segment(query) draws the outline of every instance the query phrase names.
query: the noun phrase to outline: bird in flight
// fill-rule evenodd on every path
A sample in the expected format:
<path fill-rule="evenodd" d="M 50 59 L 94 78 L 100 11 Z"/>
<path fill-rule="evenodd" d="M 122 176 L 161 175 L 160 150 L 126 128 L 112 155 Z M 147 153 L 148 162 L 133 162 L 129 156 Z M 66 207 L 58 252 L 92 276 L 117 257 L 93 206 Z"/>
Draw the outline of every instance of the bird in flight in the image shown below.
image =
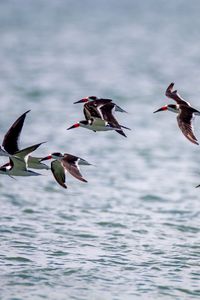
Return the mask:
<path fill-rule="evenodd" d="M 58 152 L 55 152 L 41 159 L 41 161 L 52 159 L 54 159 L 51 163 L 51 170 L 55 179 L 63 188 L 67 188 L 66 184 L 65 183 L 65 171 L 67 171 L 73 176 L 77 179 L 83 182 L 87 182 L 87 180 L 83 178 L 81 174 L 79 169 L 79 165 L 92 165 L 85 160 L 81 158 L 67 153 L 63 154 Z"/>
<path fill-rule="evenodd" d="M 83 114 L 84 112 L 85 120 L 80 121 L 68 128 L 68 130 L 73 128 L 82 127 L 95 131 L 103 131 L 114 130 L 120 134 L 126 137 L 126 135 L 122 129 L 123 128 L 130 130 L 130 129 L 124 126 L 120 125 L 116 119 L 113 114 L 113 110 L 121 111 L 122 112 L 127 112 L 117 105 L 110 99 L 97 98 L 96 96 L 90 96 L 73 103 L 84 103 Z"/>
<path fill-rule="evenodd" d="M 178 93 L 176 89 L 173 92 L 174 83 L 171 83 L 166 90 L 165 94 L 168 98 L 172 99 L 177 103 L 175 104 L 169 104 L 162 107 L 155 111 L 153 112 L 155 113 L 168 110 L 174 112 L 178 114 L 177 119 L 178 125 L 180 129 L 186 138 L 191 142 L 195 144 L 199 145 L 198 141 L 193 131 L 193 126 L 192 122 L 194 118 L 194 115 L 200 115 L 200 111 L 199 111 L 191 106 L 189 102 L 185 101 Z"/>

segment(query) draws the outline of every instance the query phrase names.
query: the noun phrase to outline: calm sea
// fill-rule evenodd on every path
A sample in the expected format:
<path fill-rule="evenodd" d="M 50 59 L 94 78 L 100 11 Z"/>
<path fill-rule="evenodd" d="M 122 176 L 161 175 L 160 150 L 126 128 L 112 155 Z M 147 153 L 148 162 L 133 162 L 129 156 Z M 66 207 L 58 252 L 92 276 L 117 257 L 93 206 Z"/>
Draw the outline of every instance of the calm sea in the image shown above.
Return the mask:
<path fill-rule="evenodd" d="M 80 169 L 88 184 L 80 182 L 69 175 L 65 178 L 69 189 L 65 190 L 55 182 L 50 171 L 41 171 L 42 176 L 34 178 L 18 178 L 0 177 L 0 300 L 38 300 L 42 299 L 57 300 L 101 300 L 164 299 L 169 300 L 200 299 L 200 189 L 194 189 L 200 182 L 200 148 L 185 139 L 178 127 L 175 114 L 168 112 L 153 114 L 153 111 L 168 103 L 174 103 L 163 95 L 169 83 L 173 81 L 180 94 L 186 99 L 190 100 L 194 107 L 200 110 L 200 2 L 179 0 L 117 1 L 65 0 L 1 0 L 0 5 L 0 133 L 1 142 L 6 131 L 19 115 L 30 109 L 20 138 L 21 148 L 47 140 L 34 154 L 42 157 L 54 152 L 66 152 L 82 157 L 94 165 Z M 82 128 L 66 131 L 68 127 L 83 118 L 82 105 L 73 105 L 73 102 L 89 95 L 111 98 L 129 113 L 115 113 L 119 122 L 132 129 L 125 138 L 114 132 L 95 133 Z M 194 125 L 195 134 L 200 141 L 200 120 L 197 116 Z"/>

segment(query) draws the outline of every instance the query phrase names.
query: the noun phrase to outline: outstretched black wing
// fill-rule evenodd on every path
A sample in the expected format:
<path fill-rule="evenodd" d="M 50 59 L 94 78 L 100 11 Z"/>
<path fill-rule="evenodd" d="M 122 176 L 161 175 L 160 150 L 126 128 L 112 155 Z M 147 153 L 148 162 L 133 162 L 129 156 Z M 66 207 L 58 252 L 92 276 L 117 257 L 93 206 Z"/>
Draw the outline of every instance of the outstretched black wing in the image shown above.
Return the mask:
<path fill-rule="evenodd" d="M 104 119 L 106 121 L 112 126 L 116 128 L 118 128 L 120 129 L 115 131 L 122 135 L 126 137 L 126 136 L 123 130 L 122 130 L 120 125 L 116 119 L 113 115 L 112 111 L 115 105 L 114 103 L 109 103 L 99 106 L 99 110 L 101 111 L 102 119 Z"/>
<path fill-rule="evenodd" d="M 21 131 L 23 126 L 26 115 L 30 110 L 28 110 L 23 114 L 14 122 L 5 135 L 3 141 L 2 145 L 6 151 L 10 154 L 14 154 L 15 152 L 19 151 L 18 141 L 20 136 Z"/>

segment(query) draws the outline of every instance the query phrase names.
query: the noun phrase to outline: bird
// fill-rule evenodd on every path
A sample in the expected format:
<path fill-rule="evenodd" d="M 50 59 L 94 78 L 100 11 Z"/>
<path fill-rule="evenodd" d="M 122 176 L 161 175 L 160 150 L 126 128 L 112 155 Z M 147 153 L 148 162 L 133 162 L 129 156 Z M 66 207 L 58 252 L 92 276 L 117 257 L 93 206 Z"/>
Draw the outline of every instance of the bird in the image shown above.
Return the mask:
<path fill-rule="evenodd" d="M 67 171 L 73 176 L 77 179 L 83 182 L 87 182 L 87 180 L 83 178 L 79 170 L 79 165 L 92 165 L 85 160 L 79 157 L 66 153 L 63 154 L 59 152 L 54 152 L 45 157 L 40 160 L 42 161 L 51 159 L 55 159 L 51 162 L 51 170 L 55 179 L 59 185 L 66 189 L 67 187 L 65 183 L 65 170 Z"/>
<path fill-rule="evenodd" d="M 165 94 L 167 97 L 172 99 L 176 101 L 176 104 L 169 104 L 162 107 L 155 111 L 153 112 L 155 113 L 168 110 L 174 112 L 178 114 L 177 119 L 178 125 L 184 136 L 191 142 L 197 145 L 199 145 L 198 141 L 194 134 L 193 129 L 192 120 L 194 119 L 194 115 L 200 115 L 200 111 L 199 111 L 192 107 L 190 103 L 186 101 L 178 94 L 177 90 L 173 91 L 174 83 L 172 82 L 167 88 Z"/>
<path fill-rule="evenodd" d="M 99 131 L 106 131 L 115 130 L 118 128 L 114 127 L 106 121 L 101 119 L 102 118 L 95 118 L 93 117 L 87 120 L 82 120 L 74 124 L 68 128 L 66 129 L 68 130 L 76 128 L 81 127 L 94 131 L 94 132 Z"/>
<path fill-rule="evenodd" d="M 28 169 L 27 166 L 28 155 L 38 148 L 43 143 L 39 143 L 31 146 L 19 151 L 15 152 L 15 154 L 11 155 L 10 153 L 9 158 L 9 162 L 5 164 L 0 167 L 0 174 L 5 175 L 7 175 L 11 177 L 14 176 L 35 176 L 42 175 Z"/>
<path fill-rule="evenodd" d="M 85 103 L 84 106 L 83 111 L 85 118 L 85 120 L 83 120 L 75 124 L 68 128 L 69 129 L 75 128 L 80 126 L 95 131 L 101 131 L 114 130 L 125 137 L 126 137 L 126 135 L 122 129 L 123 128 L 130 130 L 131 129 L 121 125 L 120 125 L 116 119 L 113 115 L 112 111 L 116 106 L 115 102 L 114 104 L 111 99 L 101 99 L 97 100 L 91 100 Z M 84 98 L 80 100 L 81 102 Z"/>
<path fill-rule="evenodd" d="M 100 103 L 101 105 L 104 104 L 111 103 L 111 101 L 114 105 L 115 110 L 121 112 L 127 113 L 127 111 L 126 111 L 116 104 L 114 103 L 112 99 L 103 98 L 99 98 L 96 96 L 87 96 L 89 97 L 85 97 L 80 100 L 79 100 L 75 102 L 74 103 L 74 104 L 81 103 L 86 103 L 94 101 L 96 101 L 96 103 Z"/>
<path fill-rule="evenodd" d="M 28 110 L 19 117 L 11 126 L 4 136 L 2 147 L 0 145 L 0 156 L 5 156 L 10 157 L 8 156 L 13 155 L 20 150 L 19 147 L 19 140 L 26 116 L 30 111 L 31 110 Z M 28 166 L 29 168 L 38 169 L 49 169 L 49 167 L 43 163 L 40 162 L 41 157 L 37 157 L 29 156 L 28 159 Z"/>

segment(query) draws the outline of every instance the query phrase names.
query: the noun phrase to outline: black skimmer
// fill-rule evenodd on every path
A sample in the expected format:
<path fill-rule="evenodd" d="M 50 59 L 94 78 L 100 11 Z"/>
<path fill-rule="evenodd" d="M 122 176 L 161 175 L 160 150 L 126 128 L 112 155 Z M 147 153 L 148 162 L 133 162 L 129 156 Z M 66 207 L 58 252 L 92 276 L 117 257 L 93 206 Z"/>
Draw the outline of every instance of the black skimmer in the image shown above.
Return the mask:
<path fill-rule="evenodd" d="M 91 130 L 95 132 L 98 131 L 106 131 L 115 130 L 118 128 L 114 127 L 106 121 L 101 119 L 102 118 L 96 118 L 92 117 L 91 119 L 86 120 L 82 120 L 76 123 L 68 128 L 67 129 L 67 130 L 76 128 L 81 127 Z"/>
<path fill-rule="evenodd" d="M 11 126 L 5 135 L 3 140 L 2 147 L 0 145 L 0 156 L 7 156 L 14 155 L 15 153 L 20 151 L 18 143 L 19 139 L 23 126 L 27 113 L 31 111 L 29 110 L 28 110 L 19 117 Z M 29 156 L 28 159 L 28 166 L 29 168 L 38 169 L 48 169 L 50 168 L 46 165 L 40 162 L 41 157 L 35 157 Z"/>
<path fill-rule="evenodd" d="M 116 111 L 127 113 L 127 111 L 126 111 L 119 106 L 115 103 L 114 103 L 112 99 L 100 98 L 99 98 L 96 96 L 87 96 L 89 97 L 85 97 L 80 100 L 79 100 L 75 102 L 74 103 L 74 104 L 81 103 L 86 103 L 95 101 L 96 103 L 96 105 L 100 105 L 109 103 L 113 103 L 114 105 L 115 112 Z"/>
<path fill-rule="evenodd" d="M 79 165 L 92 165 L 85 160 L 81 158 L 67 153 L 63 154 L 62 154 L 58 152 L 55 152 L 41 159 L 41 161 L 52 159 L 54 159 L 51 163 L 51 170 L 55 179 L 58 183 L 60 185 L 64 188 L 68 188 L 67 187 L 65 183 L 65 170 L 67 171 L 73 176 L 79 180 L 83 182 L 88 182 L 82 176 L 79 170 Z"/>
<path fill-rule="evenodd" d="M 86 120 L 81 121 L 75 124 L 68 128 L 69 129 L 75 128 L 80 126 L 95 131 L 101 131 L 114 130 L 118 132 L 120 134 L 126 137 L 125 133 L 123 132 L 122 128 L 129 129 L 130 131 L 130 129 L 124 126 L 120 125 L 114 116 L 113 117 L 112 111 L 116 105 L 116 104 L 111 101 L 113 100 L 105 99 L 99 100 L 101 99 L 97 100 L 89 101 L 84 104 L 84 108 L 83 110 Z M 104 101 L 107 100 L 106 102 Z"/>
<path fill-rule="evenodd" d="M 177 119 L 178 125 L 185 137 L 191 142 L 198 145 L 198 141 L 193 132 L 192 120 L 194 119 L 194 115 L 200 115 L 200 111 L 196 110 L 195 108 L 191 107 L 190 103 L 181 98 L 181 97 L 177 92 L 177 90 L 172 91 L 175 83 L 171 83 L 168 87 L 165 94 L 168 97 L 176 101 L 176 104 L 172 104 L 166 105 L 155 111 L 154 113 L 161 111 L 165 111 L 168 110 L 173 112 L 178 113 Z"/>
<path fill-rule="evenodd" d="M 14 176 L 36 176 L 41 175 L 41 174 L 34 172 L 28 169 L 27 168 L 27 163 L 28 155 L 38 148 L 42 143 L 39 143 L 19 151 L 15 152 L 15 154 L 13 155 L 9 155 L 9 159 L 10 159 L 9 163 L 7 163 L 1 166 L 0 169 L 0 174 L 5 175 L 7 175 L 11 177 Z"/>

